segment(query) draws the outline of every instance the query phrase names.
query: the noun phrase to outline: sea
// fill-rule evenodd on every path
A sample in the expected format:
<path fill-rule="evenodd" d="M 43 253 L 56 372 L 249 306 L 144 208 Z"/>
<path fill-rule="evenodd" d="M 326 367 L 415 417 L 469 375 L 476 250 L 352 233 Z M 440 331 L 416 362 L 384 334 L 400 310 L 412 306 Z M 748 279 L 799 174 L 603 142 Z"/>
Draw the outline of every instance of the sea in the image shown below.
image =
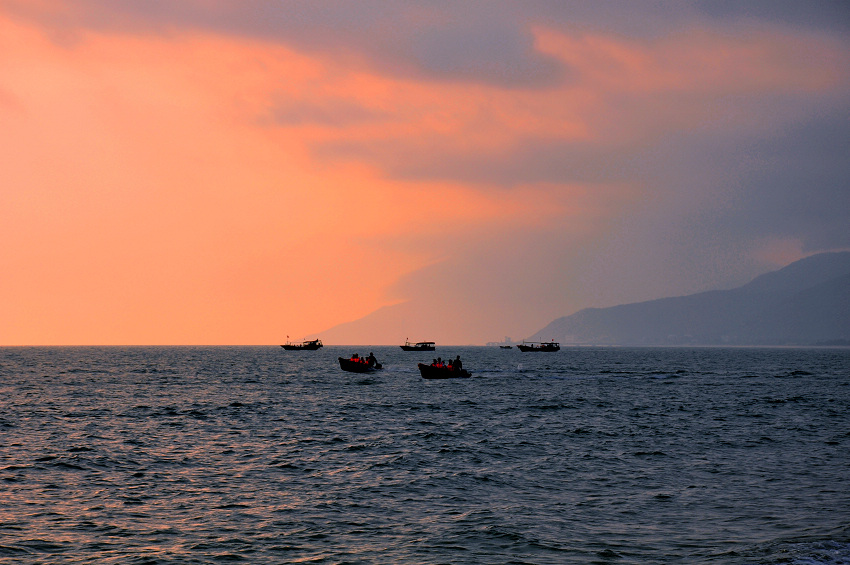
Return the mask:
<path fill-rule="evenodd" d="M 0 347 L 0 564 L 204 564 L 208 563 L 411 564 L 651 564 L 658 563 L 850 565 L 850 348 L 565 348 L 555 353 L 526 353 L 489 347 L 440 347 L 434 352 L 404 352 L 398 347 L 326 347 L 317 351 L 286 351 L 277 347 Z M 420 378 L 416 364 L 460 355 L 472 378 L 433 381 Z M 385 369 L 370 375 L 341 372 L 336 358 L 373 351 Z"/>

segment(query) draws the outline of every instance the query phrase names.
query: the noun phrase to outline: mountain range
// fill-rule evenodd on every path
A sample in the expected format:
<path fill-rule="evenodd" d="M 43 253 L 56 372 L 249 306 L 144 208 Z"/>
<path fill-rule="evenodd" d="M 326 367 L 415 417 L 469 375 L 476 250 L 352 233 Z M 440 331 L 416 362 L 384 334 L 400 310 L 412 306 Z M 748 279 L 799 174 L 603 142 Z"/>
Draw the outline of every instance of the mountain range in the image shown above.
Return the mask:
<path fill-rule="evenodd" d="M 809 256 L 779 270 L 759 276 L 747 284 L 734 289 L 704 292 L 686 296 L 666 298 L 605 308 L 588 308 L 555 320 L 528 339 L 534 341 L 558 341 L 564 344 L 630 345 L 806 345 L 829 344 L 850 345 L 850 252 L 833 252 Z"/>

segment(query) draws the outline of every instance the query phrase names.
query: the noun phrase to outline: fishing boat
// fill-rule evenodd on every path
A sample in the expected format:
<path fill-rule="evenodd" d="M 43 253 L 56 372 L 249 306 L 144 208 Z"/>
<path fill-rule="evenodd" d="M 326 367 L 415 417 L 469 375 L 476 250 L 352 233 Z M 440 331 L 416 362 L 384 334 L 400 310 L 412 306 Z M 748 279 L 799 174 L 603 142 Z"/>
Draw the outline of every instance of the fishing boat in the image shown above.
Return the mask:
<path fill-rule="evenodd" d="M 499 345 L 500 349 L 512 349 L 512 346 L 510 345 Z"/>
<path fill-rule="evenodd" d="M 412 343 L 411 344 L 407 339 L 404 345 L 400 346 L 403 351 L 435 351 L 435 342 L 427 341 Z"/>
<path fill-rule="evenodd" d="M 555 352 L 560 350 L 560 346 L 558 342 L 550 341 L 552 342 L 528 342 L 524 341 L 520 344 L 517 344 L 518 349 L 522 352 Z"/>
<path fill-rule="evenodd" d="M 306 340 L 299 343 L 288 342 L 280 346 L 286 350 L 316 350 L 323 347 L 323 345 L 320 339 L 313 340 Z"/>
<path fill-rule="evenodd" d="M 348 359 L 340 357 L 338 359 L 341 369 L 345 371 L 357 373 L 367 373 L 382 369 L 382 365 L 380 363 L 376 363 L 373 365 L 369 364 L 366 358 L 354 358 Z"/>
<path fill-rule="evenodd" d="M 443 366 L 427 365 L 419 362 L 418 367 L 422 377 L 425 379 L 440 379 L 463 378 L 468 378 L 472 375 L 465 369 L 456 370 Z"/>

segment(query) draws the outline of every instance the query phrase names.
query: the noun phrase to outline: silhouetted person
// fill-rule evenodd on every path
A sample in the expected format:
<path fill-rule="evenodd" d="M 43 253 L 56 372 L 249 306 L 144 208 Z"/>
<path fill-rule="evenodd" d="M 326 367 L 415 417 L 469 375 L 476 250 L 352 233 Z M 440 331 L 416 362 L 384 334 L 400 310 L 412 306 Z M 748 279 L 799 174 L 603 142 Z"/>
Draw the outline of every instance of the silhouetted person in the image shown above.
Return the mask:
<path fill-rule="evenodd" d="M 460 371 L 462 368 L 462 363 L 460 359 L 459 354 L 454 361 L 453 365 L 454 369 Z"/>

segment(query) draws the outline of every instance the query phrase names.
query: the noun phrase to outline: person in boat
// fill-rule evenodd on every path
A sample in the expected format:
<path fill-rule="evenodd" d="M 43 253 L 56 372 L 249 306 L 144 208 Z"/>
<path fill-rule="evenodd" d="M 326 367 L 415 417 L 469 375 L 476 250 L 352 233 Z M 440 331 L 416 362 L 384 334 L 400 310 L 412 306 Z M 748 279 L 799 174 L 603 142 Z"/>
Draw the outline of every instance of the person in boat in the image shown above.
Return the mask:
<path fill-rule="evenodd" d="M 360 362 L 359 354 L 357 353 L 353 353 L 350 359 L 351 361 L 356 362 Z"/>
<path fill-rule="evenodd" d="M 453 368 L 458 371 L 462 370 L 462 362 L 458 354 L 456 358 L 453 363 Z"/>
<path fill-rule="evenodd" d="M 370 352 L 370 353 L 367 359 L 367 362 L 370 367 L 372 367 L 376 366 L 377 362 L 377 360 L 373 352 Z"/>

